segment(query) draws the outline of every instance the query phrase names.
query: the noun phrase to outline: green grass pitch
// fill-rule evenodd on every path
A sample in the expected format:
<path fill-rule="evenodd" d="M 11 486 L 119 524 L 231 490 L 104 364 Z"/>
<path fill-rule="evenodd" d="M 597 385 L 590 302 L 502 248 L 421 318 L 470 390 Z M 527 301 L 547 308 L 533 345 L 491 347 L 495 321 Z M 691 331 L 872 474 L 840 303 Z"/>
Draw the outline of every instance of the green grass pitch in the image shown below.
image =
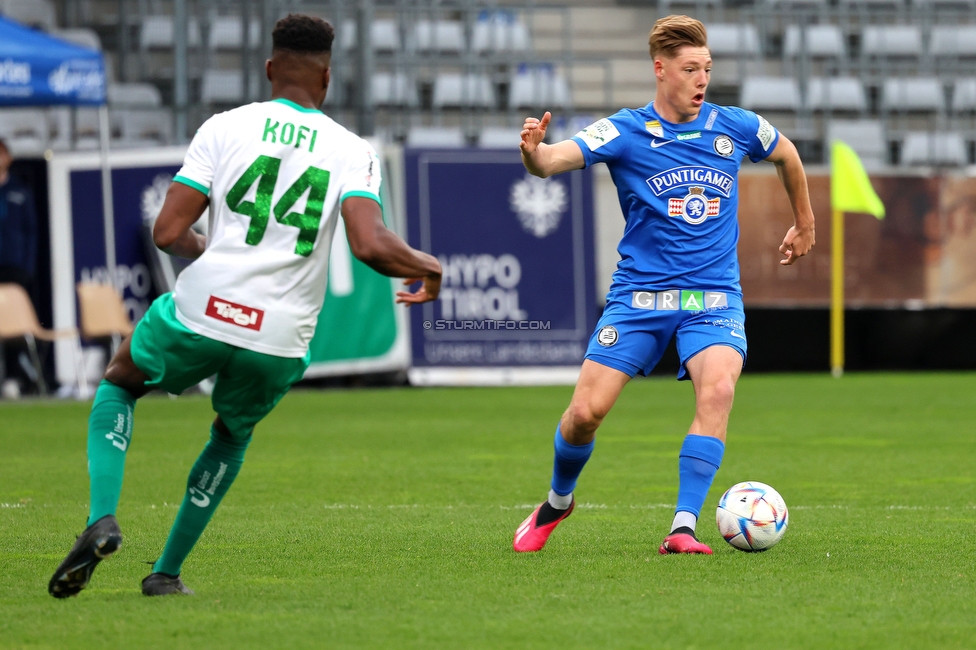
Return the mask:
<path fill-rule="evenodd" d="M 98 568 L 88 589 L 78 597 L 59 602 L 46 595 L 46 582 L 81 528 L 88 509 L 84 451 L 88 404 L 32 402 L 0 404 L 0 648 L 355 648 L 972 648 L 976 643 L 976 443 L 976 374 L 867 374 L 844 376 L 745 375 L 739 384 L 725 459 L 702 514 L 699 535 L 716 550 L 714 556 L 657 556 L 676 498 L 676 455 L 693 412 L 691 385 L 657 378 L 632 382 L 607 420 L 576 492 L 580 507 L 539 554 L 516 555 L 511 549 L 513 530 L 547 492 L 553 430 L 572 388 L 428 389 L 292 392 L 258 428 L 241 474 L 183 570 L 195 597 L 150 599 L 139 594 L 139 582 L 157 557 L 185 488 L 186 474 L 205 442 L 211 413 L 207 399 L 150 397 L 139 403 L 119 517 L 125 540 L 121 551 Z M 791 510 L 791 525 L 782 543 L 766 553 L 744 554 L 723 543 L 714 524 L 714 507 L 724 488 L 744 480 L 765 481 L 781 491 Z"/>

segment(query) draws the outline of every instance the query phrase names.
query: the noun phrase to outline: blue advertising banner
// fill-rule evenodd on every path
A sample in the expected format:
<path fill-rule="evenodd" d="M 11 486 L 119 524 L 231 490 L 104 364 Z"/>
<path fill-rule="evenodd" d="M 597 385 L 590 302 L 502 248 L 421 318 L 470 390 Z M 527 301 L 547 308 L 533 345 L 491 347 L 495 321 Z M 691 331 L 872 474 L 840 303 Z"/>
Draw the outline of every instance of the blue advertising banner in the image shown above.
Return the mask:
<path fill-rule="evenodd" d="M 543 180 L 526 173 L 517 151 L 407 149 L 405 155 L 408 240 L 414 246 L 439 257 L 444 272 L 440 299 L 410 310 L 414 368 L 478 368 L 579 367 L 596 320 L 592 171 L 586 169 Z"/>

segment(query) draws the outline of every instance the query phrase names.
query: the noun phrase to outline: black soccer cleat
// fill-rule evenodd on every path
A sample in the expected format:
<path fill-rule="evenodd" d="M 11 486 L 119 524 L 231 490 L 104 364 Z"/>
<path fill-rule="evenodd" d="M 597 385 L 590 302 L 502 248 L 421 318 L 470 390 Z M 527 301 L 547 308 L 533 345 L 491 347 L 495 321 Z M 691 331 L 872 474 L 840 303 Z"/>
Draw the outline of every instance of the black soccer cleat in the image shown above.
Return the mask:
<path fill-rule="evenodd" d="M 142 580 L 142 593 L 147 596 L 159 596 L 175 594 L 190 595 L 194 595 L 194 592 L 185 585 L 181 580 L 179 576 L 172 576 L 162 573 L 154 572 Z"/>
<path fill-rule="evenodd" d="M 100 561 L 115 553 L 121 547 L 122 535 L 117 521 L 114 515 L 106 515 L 87 527 L 83 533 L 79 536 L 66 557 L 59 566 L 49 582 L 48 591 L 54 598 L 65 598 L 76 595 L 87 586 L 94 570 Z"/>

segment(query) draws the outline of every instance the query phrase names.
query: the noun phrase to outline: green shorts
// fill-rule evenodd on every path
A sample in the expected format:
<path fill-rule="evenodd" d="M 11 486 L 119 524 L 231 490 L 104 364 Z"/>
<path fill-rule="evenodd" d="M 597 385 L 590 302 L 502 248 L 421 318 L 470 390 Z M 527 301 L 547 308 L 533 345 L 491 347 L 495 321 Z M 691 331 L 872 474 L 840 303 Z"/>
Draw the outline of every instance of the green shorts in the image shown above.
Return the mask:
<path fill-rule="evenodd" d="M 246 437 L 258 422 L 270 412 L 295 382 L 302 378 L 310 359 L 308 354 L 303 358 L 290 358 L 268 355 L 227 344 L 196 333 L 184 326 L 176 317 L 174 300 L 170 292 L 155 300 L 136 327 L 131 339 L 131 355 L 136 366 L 150 377 L 147 386 L 177 394 L 216 374 L 216 381 L 212 395 L 212 406 L 234 437 Z"/>

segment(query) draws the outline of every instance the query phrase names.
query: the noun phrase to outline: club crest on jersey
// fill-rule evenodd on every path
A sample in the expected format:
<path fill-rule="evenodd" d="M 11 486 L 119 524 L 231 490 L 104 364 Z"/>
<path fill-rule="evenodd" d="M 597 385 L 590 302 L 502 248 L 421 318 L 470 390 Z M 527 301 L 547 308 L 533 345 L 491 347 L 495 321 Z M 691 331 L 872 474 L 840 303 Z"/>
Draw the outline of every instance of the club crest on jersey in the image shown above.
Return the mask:
<path fill-rule="evenodd" d="M 716 137 L 713 143 L 713 148 L 716 153 L 724 157 L 729 157 L 734 153 L 735 149 L 733 140 L 728 136 L 723 134 Z"/>
<path fill-rule="evenodd" d="M 645 122 L 645 129 L 655 137 L 660 138 L 664 137 L 662 124 L 658 120 L 654 120 Z"/>
<path fill-rule="evenodd" d="M 210 297 L 205 314 L 209 317 L 245 328 L 260 331 L 264 314 L 263 310 L 245 306 L 212 296 Z"/>
<path fill-rule="evenodd" d="M 709 199 L 705 196 L 703 187 L 691 187 L 687 196 L 682 199 L 669 199 L 668 208 L 669 216 L 680 216 L 688 223 L 694 225 L 702 223 L 709 217 L 718 216 L 720 209 L 720 198 Z"/>

